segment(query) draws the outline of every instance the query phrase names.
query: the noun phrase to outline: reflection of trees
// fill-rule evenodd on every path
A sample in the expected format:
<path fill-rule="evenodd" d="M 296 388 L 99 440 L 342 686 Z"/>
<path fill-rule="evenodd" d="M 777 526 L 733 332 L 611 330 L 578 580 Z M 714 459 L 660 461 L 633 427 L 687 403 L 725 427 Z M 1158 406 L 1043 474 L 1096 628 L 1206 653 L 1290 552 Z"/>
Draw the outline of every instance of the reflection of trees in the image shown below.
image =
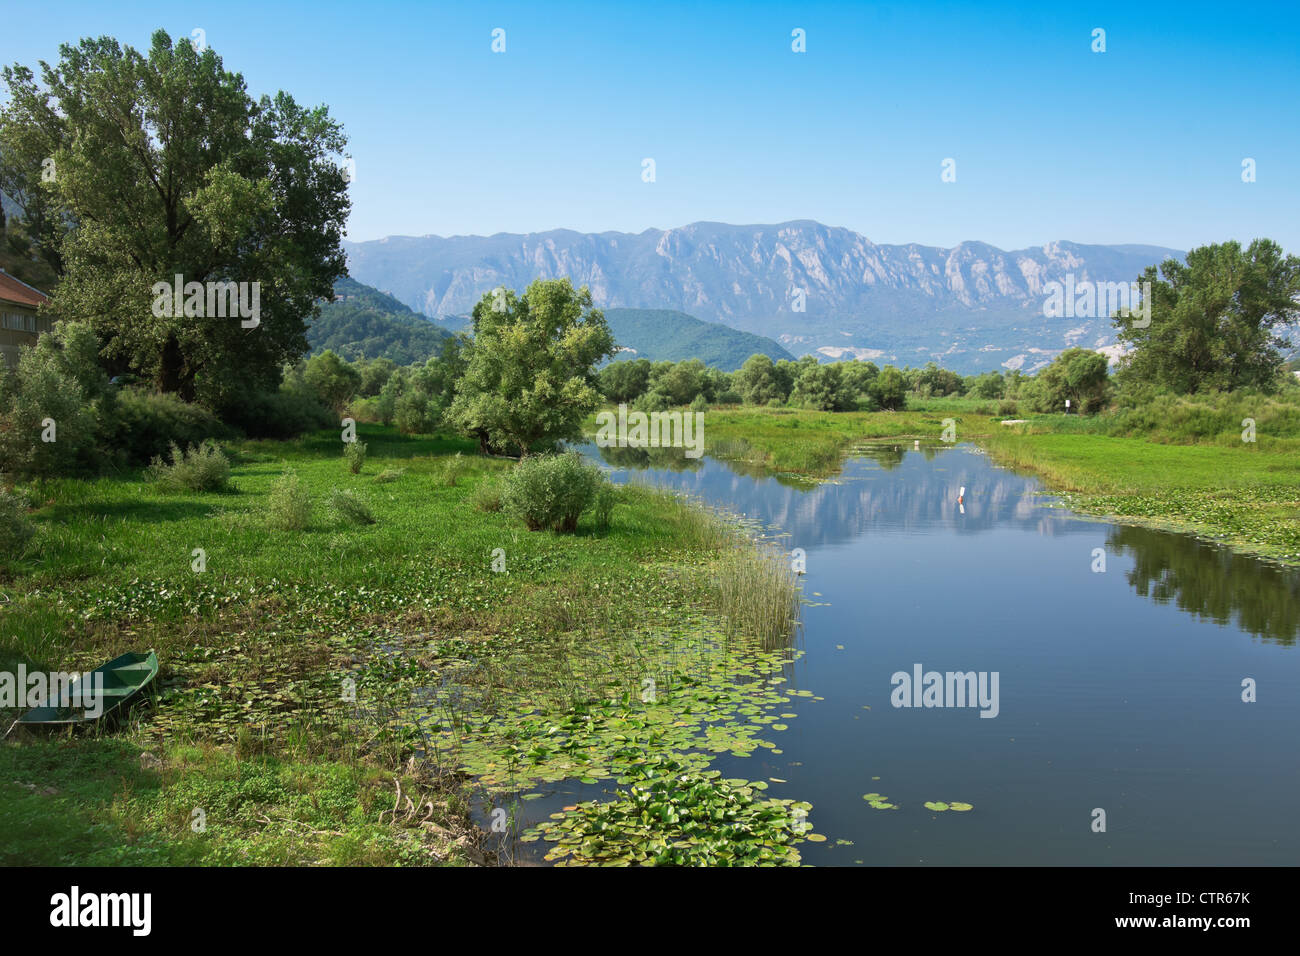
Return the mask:
<path fill-rule="evenodd" d="M 901 465 L 906 454 L 905 449 L 900 445 L 872 445 L 862 447 L 859 451 L 860 456 L 875 461 L 883 470 L 891 471 Z M 927 460 L 932 456 L 932 452 L 926 456 Z"/>
<path fill-rule="evenodd" d="M 783 472 L 775 472 L 768 466 L 739 458 L 715 458 L 710 460 L 719 462 L 734 474 L 758 480 L 771 479 L 783 486 L 805 491 L 815 486 L 820 479 L 813 479 L 802 475 Z"/>
<path fill-rule="evenodd" d="M 1131 555 L 1135 565 L 1127 578 L 1139 594 L 1161 604 L 1173 602 L 1180 609 L 1226 626 L 1235 619 L 1237 626 L 1255 635 L 1286 645 L 1293 645 L 1300 628 L 1300 573 L 1282 569 L 1187 536 L 1134 526 L 1120 526 L 1108 536 L 1108 550 Z"/>
<path fill-rule="evenodd" d="M 597 447 L 592 445 L 605 463 L 617 468 L 643 469 L 650 468 L 665 468 L 676 472 L 696 470 L 701 467 L 704 458 L 689 458 L 684 455 L 684 449 L 671 447 Z"/>

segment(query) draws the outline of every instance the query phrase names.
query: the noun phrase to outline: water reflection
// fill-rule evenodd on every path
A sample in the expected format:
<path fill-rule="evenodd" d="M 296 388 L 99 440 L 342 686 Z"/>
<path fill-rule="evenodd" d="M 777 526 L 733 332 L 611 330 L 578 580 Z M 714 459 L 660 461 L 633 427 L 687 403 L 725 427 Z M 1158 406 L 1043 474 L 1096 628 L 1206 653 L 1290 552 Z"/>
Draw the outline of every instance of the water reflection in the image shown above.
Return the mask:
<path fill-rule="evenodd" d="M 911 445 L 885 442 L 854 447 L 838 476 L 818 485 L 792 476 L 779 476 L 743 461 L 685 458 L 680 449 L 600 449 L 588 444 L 581 449 L 614 469 L 614 480 L 646 480 L 687 493 L 781 531 L 803 548 L 844 543 L 865 535 L 979 534 L 1008 526 L 1050 537 L 1107 533 L 1107 552 L 1134 559 L 1126 580 L 1140 596 L 1226 626 L 1234 622 L 1243 632 L 1291 646 L 1300 632 L 1300 574 L 1183 534 L 1087 520 L 1062 509 L 1048 508 L 1038 480 L 998 468 L 971 446 Z M 965 486 L 964 513 L 957 503 L 958 490 Z"/>
<path fill-rule="evenodd" d="M 1238 628 L 1256 636 L 1287 645 L 1293 645 L 1300 630 L 1300 573 L 1231 552 L 1223 547 L 1188 536 L 1133 526 L 1116 526 L 1107 538 L 1108 551 L 1130 555 L 1134 563 L 1126 578 L 1140 595 L 1160 604 L 1172 603 L 1183 611 L 1225 626 L 1235 621 Z"/>

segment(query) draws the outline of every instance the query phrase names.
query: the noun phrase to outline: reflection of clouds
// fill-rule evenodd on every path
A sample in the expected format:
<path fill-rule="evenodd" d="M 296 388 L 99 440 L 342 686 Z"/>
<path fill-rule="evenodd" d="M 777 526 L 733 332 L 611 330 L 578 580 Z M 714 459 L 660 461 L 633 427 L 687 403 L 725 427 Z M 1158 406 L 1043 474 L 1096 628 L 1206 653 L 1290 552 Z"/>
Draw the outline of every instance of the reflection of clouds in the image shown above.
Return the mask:
<path fill-rule="evenodd" d="M 730 463 L 706 458 L 688 472 L 654 467 L 634 473 L 634 479 L 694 494 L 710 504 L 736 512 L 789 533 L 802 546 L 840 542 L 868 533 L 901 533 L 942 528 L 969 534 L 1009 525 L 1052 535 L 1089 529 L 1061 512 L 1049 513 L 1034 499 L 1037 481 L 994 467 L 987 457 L 965 446 L 920 449 L 890 445 L 856 449 L 860 454 L 845 461 L 839 478 L 819 485 L 782 482 L 769 475 L 752 475 Z M 960 487 L 966 487 L 963 515 L 956 499 Z M 588 445 L 584 450 L 593 457 L 603 451 Z M 614 480 L 626 479 L 630 472 L 621 472 Z"/>

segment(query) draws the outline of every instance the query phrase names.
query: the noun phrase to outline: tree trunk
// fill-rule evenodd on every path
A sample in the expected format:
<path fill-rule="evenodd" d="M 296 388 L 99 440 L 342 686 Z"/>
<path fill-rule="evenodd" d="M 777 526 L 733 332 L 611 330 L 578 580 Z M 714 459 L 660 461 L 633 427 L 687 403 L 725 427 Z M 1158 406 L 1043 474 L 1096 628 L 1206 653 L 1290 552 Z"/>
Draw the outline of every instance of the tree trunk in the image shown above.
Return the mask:
<path fill-rule="evenodd" d="M 157 379 L 158 388 L 165 393 L 175 393 L 181 390 L 184 364 L 184 357 L 174 335 L 169 334 L 162 348 Z"/>

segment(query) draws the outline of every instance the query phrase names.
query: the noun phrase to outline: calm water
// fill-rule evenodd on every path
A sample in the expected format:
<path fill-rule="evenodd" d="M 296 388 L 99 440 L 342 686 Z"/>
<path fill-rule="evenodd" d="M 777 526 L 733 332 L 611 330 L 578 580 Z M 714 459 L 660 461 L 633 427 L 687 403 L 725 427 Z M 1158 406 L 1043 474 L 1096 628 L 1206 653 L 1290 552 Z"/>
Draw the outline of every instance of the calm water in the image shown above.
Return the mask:
<path fill-rule="evenodd" d="M 679 490 L 757 521 L 786 548 L 806 551 L 803 651 L 791 684 L 825 699 L 791 698 L 789 730 L 769 735 L 785 753 L 715 761 L 724 776 L 788 780 L 770 785 L 770 795 L 811 801 L 811 820 L 828 843 L 801 845 L 805 862 L 817 865 L 994 864 L 1295 864 L 1300 849 L 1300 576 L 1179 535 L 1092 521 L 1051 506 L 1034 480 L 999 468 L 971 446 L 913 450 L 910 444 L 860 448 L 833 483 L 810 487 L 743 473 L 709 459 L 642 469 L 627 452 L 604 461 L 616 481 L 646 481 Z M 923 670 L 997 672 L 999 714 L 990 720 L 975 708 L 891 706 L 891 674 Z M 600 797 L 603 788 L 564 784 L 524 810 L 533 819 L 576 799 Z M 973 812 L 932 813 L 925 801 L 967 801 Z M 899 810 L 874 810 L 861 798 L 867 792 L 883 793 Z M 1106 833 L 1091 832 L 1094 807 L 1106 810 Z M 1257 703 L 1242 702 L 1244 678 L 1257 682 Z M 1097 548 L 1105 550 L 1105 573 L 1094 572 Z M 964 514 L 956 495 L 965 486 Z"/>

